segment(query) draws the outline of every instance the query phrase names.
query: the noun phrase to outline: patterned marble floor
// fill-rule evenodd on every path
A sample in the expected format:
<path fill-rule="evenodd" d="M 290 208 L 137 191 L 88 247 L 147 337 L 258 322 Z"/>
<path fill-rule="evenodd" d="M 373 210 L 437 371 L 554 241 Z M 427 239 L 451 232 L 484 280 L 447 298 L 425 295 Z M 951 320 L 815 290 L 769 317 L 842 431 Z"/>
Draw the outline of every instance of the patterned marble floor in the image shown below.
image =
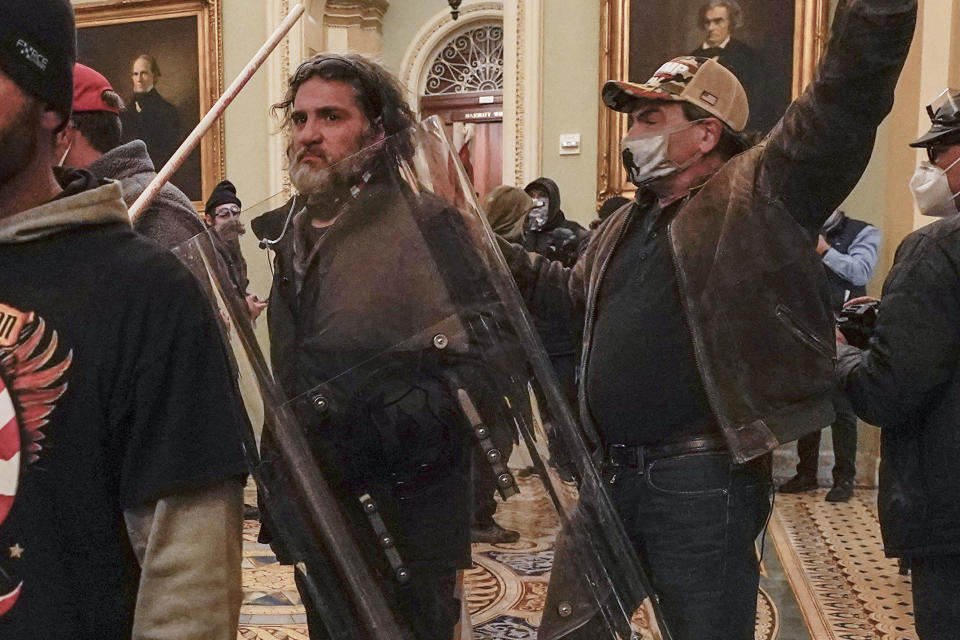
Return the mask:
<path fill-rule="evenodd" d="M 827 503 L 823 499 L 826 489 L 803 495 L 778 495 L 769 533 L 810 634 L 804 637 L 816 640 L 916 640 L 909 577 L 899 575 L 897 561 L 884 557 L 876 508 L 876 491 L 858 489 L 850 502 L 842 504 Z"/>
<path fill-rule="evenodd" d="M 908 578 L 898 576 L 896 563 L 882 557 L 873 492 L 859 491 L 852 502 L 838 505 L 824 502 L 822 492 L 798 496 L 778 495 L 763 562 L 756 631 L 756 640 L 914 640 Z M 475 640 L 534 640 L 544 604 L 558 522 L 539 483 L 526 481 L 520 495 L 500 505 L 497 518 L 504 526 L 522 531 L 523 541 L 513 544 L 473 545 L 473 567 L 465 573 L 464 588 Z M 308 640 L 304 610 L 295 588 L 291 568 L 278 565 L 269 548 L 255 542 L 259 524 L 247 520 L 244 531 L 244 596 L 238 638 L 246 640 Z M 654 635 L 641 632 L 641 639 L 656 640 Z"/>

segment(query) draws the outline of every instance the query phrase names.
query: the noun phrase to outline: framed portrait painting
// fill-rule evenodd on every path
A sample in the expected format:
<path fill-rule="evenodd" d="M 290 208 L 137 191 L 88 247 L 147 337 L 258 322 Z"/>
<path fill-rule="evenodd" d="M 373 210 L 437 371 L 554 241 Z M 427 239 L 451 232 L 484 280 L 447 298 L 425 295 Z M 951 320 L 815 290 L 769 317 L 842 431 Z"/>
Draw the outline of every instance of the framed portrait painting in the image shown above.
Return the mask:
<path fill-rule="evenodd" d="M 220 0 L 102 0 L 76 4 L 78 61 L 103 73 L 124 101 L 125 109 L 121 115 L 124 142 L 135 139 L 143 140 L 157 171 L 163 166 L 218 98 L 222 89 L 222 40 Z M 205 137 L 170 180 L 198 205 L 224 175 L 224 129 L 222 119 Z"/>
<path fill-rule="evenodd" d="M 812 79 L 828 34 L 829 0 L 673 0 L 667 3 L 656 0 L 601 0 L 601 84 L 610 78 L 642 83 L 651 78 L 662 63 L 676 57 L 690 55 L 716 59 L 738 77 L 747 94 L 750 114 L 746 129 L 762 134 L 770 130 L 779 120 L 788 105 Z M 599 116 L 598 204 L 615 195 L 630 194 L 634 191 L 620 165 L 619 144 L 626 131 L 626 115 L 603 108 Z"/>

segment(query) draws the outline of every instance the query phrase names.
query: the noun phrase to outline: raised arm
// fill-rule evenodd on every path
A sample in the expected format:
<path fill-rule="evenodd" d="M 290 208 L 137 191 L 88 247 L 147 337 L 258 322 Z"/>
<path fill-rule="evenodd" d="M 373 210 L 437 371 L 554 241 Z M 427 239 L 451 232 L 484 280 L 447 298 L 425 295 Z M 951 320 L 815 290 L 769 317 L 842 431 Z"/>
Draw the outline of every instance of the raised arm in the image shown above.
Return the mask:
<path fill-rule="evenodd" d="M 768 136 L 760 176 L 765 192 L 782 202 L 793 217 L 806 228 L 816 230 L 854 188 L 866 167 L 872 152 L 877 127 L 892 108 L 895 88 L 915 31 L 917 0 L 841 0 L 835 16 L 830 40 L 815 79 L 799 98 L 790 105 L 781 121 Z"/>

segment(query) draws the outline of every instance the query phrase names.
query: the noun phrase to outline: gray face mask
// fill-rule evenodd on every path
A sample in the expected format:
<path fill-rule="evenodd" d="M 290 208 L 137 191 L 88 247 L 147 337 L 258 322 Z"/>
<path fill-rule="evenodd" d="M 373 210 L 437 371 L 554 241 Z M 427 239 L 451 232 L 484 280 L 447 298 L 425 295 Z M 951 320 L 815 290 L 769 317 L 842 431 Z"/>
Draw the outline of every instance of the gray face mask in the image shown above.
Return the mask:
<path fill-rule="evenodd" d="M 545 198 L 534 199 L 535 206 L 527 213 L 527 226 L 528 230 L 537 231 L 541 230 L 546 225 L 549 214 L 549 200 Z"/>
<path fill-rule="evenodd" d="M 628 174 L 628 178 L 634 185 L 641 187 L 684 170 L 696 162 L 701 157 L 698 153 L 682 164 L 678 164 L 668 158 L 669 140 L 672 134 L 685 130 L 700 121 L 691 121 L 672 129 L 651 133 L 626 136 L 621 143 L 623 165 Z"/>

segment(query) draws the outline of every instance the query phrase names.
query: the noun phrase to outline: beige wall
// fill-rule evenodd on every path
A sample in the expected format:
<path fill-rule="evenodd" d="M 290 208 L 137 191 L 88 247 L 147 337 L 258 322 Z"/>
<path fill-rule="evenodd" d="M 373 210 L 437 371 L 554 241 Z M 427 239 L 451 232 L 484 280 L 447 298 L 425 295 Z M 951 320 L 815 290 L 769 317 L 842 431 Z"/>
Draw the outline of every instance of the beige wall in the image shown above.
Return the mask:
<path fill-rule="evenodd" d="M 390 5 L 384 17 L 383 26 L 382 61 L 388 70 L 395 74 L 399 74 L 405 53 L 418 31 L 439 12 L 449 8 L 444 1 L 432 0 L 390 0 Z"/>
<path fill-rule="evenodd" d="M 551 0 L 544 5 L 543 20 L 542 143 L 542 174 L 555 180 L 560 187 L 562 207 L 567 217 L 585 225 L 595 217 L 597 158 L 597 137 L 599 113 L 599 3 L 574 0 Z M 581 136 L 581 154 L 559 156 L 559 135 L 578 132 Z"/>
<path fill-rule="evenodd" d="M 265 162 L 268 152 L 268 137 L 277 127 L 268 113 L 269 104 L 266 68 L 262 68 L 252 79 L 225 113 L 226 141 L 226 176 L 237 185 L 239 196 L 247 207 L 271 196 Z M 224 72 L 225 84 L 229 84 L 243 68 L 268 37 L 266 3 L 246 0 L 223 0 L 224 54 Z"/>

